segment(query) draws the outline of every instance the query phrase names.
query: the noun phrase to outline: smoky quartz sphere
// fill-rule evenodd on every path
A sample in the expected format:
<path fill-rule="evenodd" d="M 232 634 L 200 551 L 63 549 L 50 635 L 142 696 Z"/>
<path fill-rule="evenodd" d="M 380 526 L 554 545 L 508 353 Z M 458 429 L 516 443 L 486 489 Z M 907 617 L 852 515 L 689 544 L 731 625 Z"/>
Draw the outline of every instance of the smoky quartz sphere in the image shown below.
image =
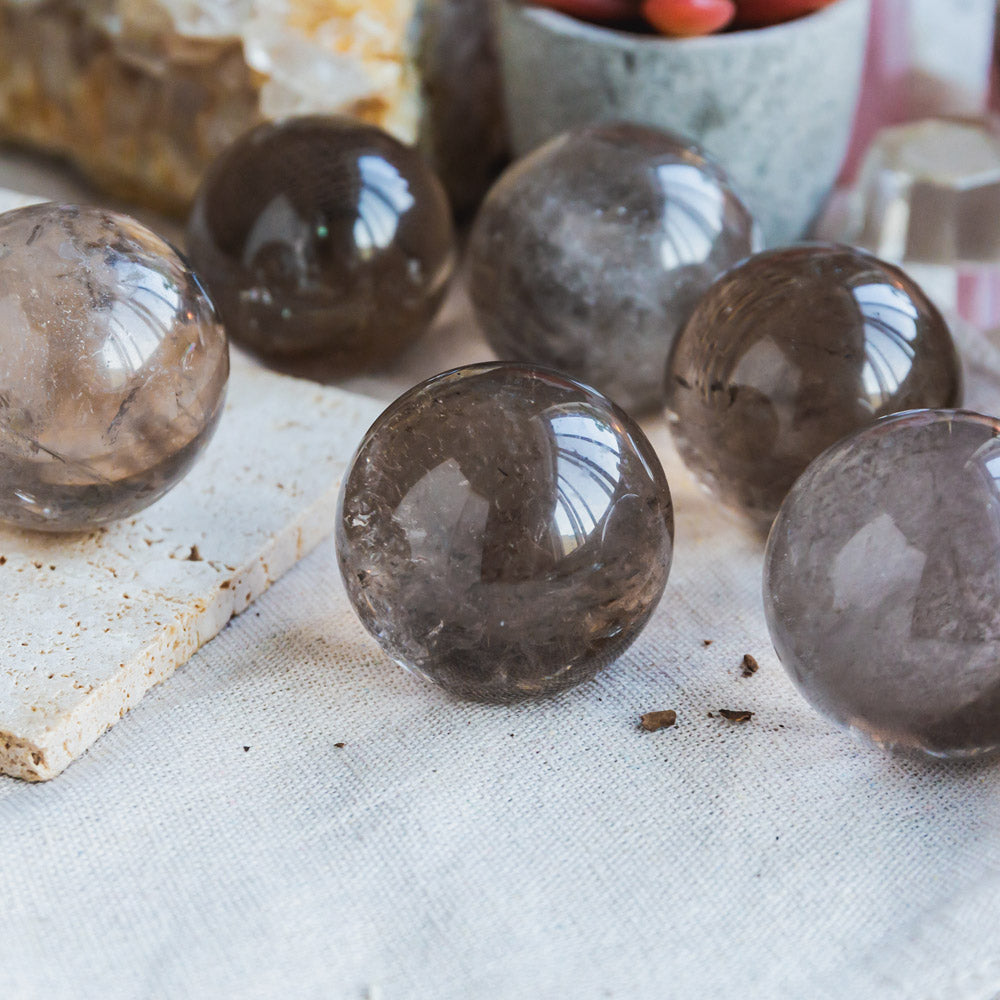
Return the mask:
<path fill-rule="evenodd" d="M 723 274 L 706 293 L 677 341 L 669 363 L 666 382 L 667 411 L 677 448 L 690 469 L 711 491 L 767 528 L 797 476 L 829 445 L 885 415 L 907 409 L 957 406 L 961 395 L 960 363 L 946 323 L 919 287 L 899 269 L 857 249 L 831 244 L 805 244 L 760 253 Z"/>
<path fill-rule="evenodd" d="M 657 456 L 640 429 L 626 414 L 593 389 L 551 371 L 504 363 L 473 366 L 437 376 L 408 391 L 384 412 L 365 436 L 343 486 L 337 521 L 337 546 L 341 571 L 353 606 L 367 629 L 397 663 L 463 697 L 497 703 L 559 690 L 586 680 L 621 654 L 639 634 L 663 594 L 672 557 L 673 519 L 669 488 Z"/>
<path fill-rule="evenodd" d="M 768 625 L 780 659 L 807 699 L 825 715 L 883 745 L 941 756 L 967 756 L 1000 748 L 1000 421 L 964 411 L 917 411 L 888 417 L 838 443 L 816 460 L 795 484 L 773 525 L 766 550 L 764 597 Z"/>
<path fill-rule="evenodd" d="M 499 357 L 554 366 L 593 385 L 634 414 L 662 406 L 662 374 L 673 339 L 706 288 L 720 272 L 759 248 L 760 236 L 751 214 L 731 189 L 726 174 L 687 141 L 675 135 L 628 123 L 590 126 L 559 136 L 508 170 L 494 186 L 476 219 L 468 250 L 470 292 L 478 320 Z"/>
<path fill-rule="evenodd" d="M 188 267 L 168 244 L 132 218 L 93 208 L 48 203 L 0 214 L 0 484 L 0 520 L 12 525 L 56 531 L 84 529 L 136 513 L 160 497 L 182 478 L 214 431 L 222 410 L 229 367 L 227 343 L 211 304 Z"/>
<path fill-rule="evenodd" d="M 211 166 L 197 193 L 187 229 L 188 251 L 233 340 L 267 357 L 321 356 L 328 373 L 345 373 L 384 364 L 423 333 L 439 306 L 454 266 L 455 252 L 450 210 L 443 188 L 420 154 L 377 128 L 345 117 L 303 117 L 262 124 L 238 140 Z"/>

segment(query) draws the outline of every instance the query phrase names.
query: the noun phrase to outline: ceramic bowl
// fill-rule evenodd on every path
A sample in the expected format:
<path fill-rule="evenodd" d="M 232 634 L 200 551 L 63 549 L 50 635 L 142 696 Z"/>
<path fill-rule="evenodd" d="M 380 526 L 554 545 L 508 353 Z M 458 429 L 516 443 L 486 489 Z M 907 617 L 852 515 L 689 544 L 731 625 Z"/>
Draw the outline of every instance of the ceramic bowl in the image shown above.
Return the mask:
<path fill-rule="evenodd" d="M 805 232 L 826 201 L 846 152 L 859 92 L 868 30 L 870 0 L 838 0 L 817 12 L 777 26 L 693 38 L 673 39 L 614 30 L 588 24 L 548 9 L 501 0 L 497 12 L 502 77 L 513 151 L 521 156 L 566 129 L 592 121 L 628 120 L 671 129 L 697 141 L 729 171 L 737 188 L 755 212 L 770 246 L 793 241 Z"/>

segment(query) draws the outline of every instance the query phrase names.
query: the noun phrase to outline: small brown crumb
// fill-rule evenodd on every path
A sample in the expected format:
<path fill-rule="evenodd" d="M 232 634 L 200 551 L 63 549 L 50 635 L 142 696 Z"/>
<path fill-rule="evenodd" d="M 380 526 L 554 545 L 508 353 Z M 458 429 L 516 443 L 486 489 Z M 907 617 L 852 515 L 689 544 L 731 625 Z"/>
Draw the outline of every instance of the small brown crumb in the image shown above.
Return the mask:
<path fill-rule="evenodd" d="M 251 748 L 250 746 L 243 746 L 243 748 L 244 752 L 248 752 Z"/>
<path fill-rule="evenodd" d="M 198 562 L 203 561 L 197 545 L 192 545 L 189 554 L 186 558 L 186 561 Z"/>
<path fill-rule="evenodd" d="M 706 647 L 712 646 L 713 640 L 709 639 L 705 639 L 703 641 L 703 645 Z"/>
<path fill-rule="evenodd" d="M 340 749 L 345 747 L 347 745 L 343 742 L 338 742 L 334 744 L 334 747 Z"/>
<path fill-rule="evenodd" d="M 676 711 L 672 710 L 665 710 L 647 713 L 641 716 L 640 725 L 642 729 L 648 732 L 654 732 L 662 729 L 671 727 L 675 724 L 677 716 Z"/>
<path fill-rule="evenodd" d="M 748 653 L 744 655 L 742 662 L 742 676 L 745 678 L 752 676 L 758 671 L 759 665 L 754 656 Z"/>
<path fill-rule="evenodd" d="M 729 721 L 734 722 L 741 723 L 750 721 L 754 713 L 746 710 L 738 710 L 720 709 L 719 713 L 721 717 Z"/>

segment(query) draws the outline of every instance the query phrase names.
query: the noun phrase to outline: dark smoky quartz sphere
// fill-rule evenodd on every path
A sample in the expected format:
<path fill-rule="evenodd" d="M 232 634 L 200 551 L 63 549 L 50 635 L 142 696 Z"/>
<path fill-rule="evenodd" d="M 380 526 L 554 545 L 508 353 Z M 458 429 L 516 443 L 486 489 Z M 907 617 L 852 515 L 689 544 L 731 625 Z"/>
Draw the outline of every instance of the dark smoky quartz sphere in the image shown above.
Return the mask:
<path fill-rule="evenodd" d="M 130 217 L 92 207 L 44 203 L 0 214 L 0 522 L 53 532 L 82 530 L 136 514 L 180 482 L 212 435 L 222 414 L 229 369 L 228 344 L 208 297 L 184 261 L 167 242 Z"/>
<path fill-rule="evenodd" d="M 826 716 L 883 746 L 947 757 L 971 756 L 1000 748 L 1000 421 L 969 412 L 924 410 L 890 416 L 836 444 L 813 462 L 792 488 L 772 527 L 765 556 L 764 599 L 767 622 L 780 660 L 807 699 Z"/>
<path fill-rule="evenodd" d="M 666 375 L 666 410 L 679 452 L 690 469 L 713 493 L 767 528 L 799 473 L 829 445 L 883 416 L 906 409 L 957 406 L 961 400 L 960 362 L 946 323 L 922 290 L 903 271 L 857 249 L 831 244 L 804 244 L 760 253 L 723 274 L 704 295 L 675 344 Z"/>
<path fill-rule="evenodd" d="M 494 350 L 501 358 L 554 367 L 596 387 L 634 415 L 661 407 L 663 395 L 662 373 L 675 336 L 713 278 L 760 247 L 759 230 L 751 214 L 732 189 L 725 172 L 688 141 L 674 134 L 638 125 L 621 123 L 587 126 L 555 138 L 510 168 L 494 186 L 478 215 L 468 247 L 470 292 L 478 320 Z"/>
<path fill-rule="evenodd" d="M 315 356 L 322 358 L 326 372 L 347 373 L 383 365 L 422 335 L 439 307 L 455 264 L 455 245 L 449 205 L 442 186 L 420 154 L 374 126 L 341 117 L 303 117 L 257 126 L 238 140 L 210 167 L 199 189 L 188 224 L 187 241 L 190 258 L 211 295 L 233 341 L 269 357 Z"/>
<path fill-rule="evenodd" d="M 551 371 L 502 362 L 469 367 L 434 377 L 404 394 L 379 417 L 361 444 L 343 485 L 336 529 L 339 563 L 350 599 L 363 624 L 395 661 L 462 697 L 501 702 L 563 689 L 588 679 L 622 653 L 637 636 L 660 601 L 672 559 L 673 519 L 670 492 L 657 456 L 636 423 L 595 390 Z"/>

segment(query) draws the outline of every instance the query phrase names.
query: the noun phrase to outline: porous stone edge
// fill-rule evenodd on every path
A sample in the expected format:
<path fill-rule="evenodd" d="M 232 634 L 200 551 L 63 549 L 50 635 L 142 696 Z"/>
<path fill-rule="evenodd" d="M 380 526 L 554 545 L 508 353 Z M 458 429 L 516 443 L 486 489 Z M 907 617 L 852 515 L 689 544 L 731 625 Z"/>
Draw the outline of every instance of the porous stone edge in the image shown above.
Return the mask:
<path fill-rule="evenodd" d="M 268 541 L 258 555 L 217 584 L 206 599 L 189 602 L 171 602 L 178 606 L 174 619 L 134 660 L 121 664 L 118 676 L 97 686 L 92 693 L 45 731 L 45 741 L 32 742 L 0 729 L 0 773 L 32 782 L 47 781 L 59 774 L 129 710 L 152 687 L 169 677 L 233 618 L 242 612 L 297 562 L 332 532 L 341 478 Z"/>

